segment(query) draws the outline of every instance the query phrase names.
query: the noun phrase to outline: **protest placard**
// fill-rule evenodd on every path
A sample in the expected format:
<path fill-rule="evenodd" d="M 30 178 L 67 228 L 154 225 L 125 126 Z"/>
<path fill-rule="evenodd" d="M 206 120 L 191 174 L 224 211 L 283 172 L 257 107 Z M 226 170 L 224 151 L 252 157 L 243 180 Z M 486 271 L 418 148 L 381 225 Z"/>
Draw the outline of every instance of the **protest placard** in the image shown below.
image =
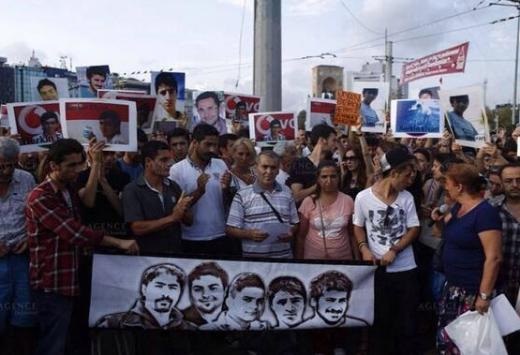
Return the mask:
<path fill-rule="evenodd" d="M 336 100 L 325 99 L 315 98 L 308 98 L 307 111 L 305 125 L 305 129 L 308 131 L 312 130 L 313 127 L 320 124 L 326 124 L 333 127 L 333 120 L 334 114 L 336 107 Z"/>
<path fill-rule="evenodd" d="M 356 93 L 345 91 L 339 91 L 339 89 L 336 93 L 336 108 L 333 122 L 336 124 L 341 124 L 351 126 L 357 126 L 360 122 L 360 117 L 361 95 Z"/>
<path fill-rule="evenodd" d="M 399 138 L 441 138 L 444 131 L 444 115 L 441 109 L 439 101 L 430 99 L 426 100 L 416 99 L 403 99 L 399 100 L 392 100 L 391 105 L 391 127 L 394 137 Z"/>
<path fill-rule="evenodd" d="M 249 123 L 250 137 L 255 140 L 257 146 L 262 147 L 273 147 L 278 141 L 291 141 L 295 139 L 297 123 L 295 113 L 291 112 L 262 112 L 249 115 Z"/>

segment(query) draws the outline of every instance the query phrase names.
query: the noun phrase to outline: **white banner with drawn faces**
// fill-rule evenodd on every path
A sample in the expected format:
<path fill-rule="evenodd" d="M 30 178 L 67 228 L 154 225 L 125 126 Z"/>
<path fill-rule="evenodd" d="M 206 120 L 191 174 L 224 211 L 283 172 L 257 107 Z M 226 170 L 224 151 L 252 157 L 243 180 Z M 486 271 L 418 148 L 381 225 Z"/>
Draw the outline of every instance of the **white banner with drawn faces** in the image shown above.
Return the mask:
<path fill-rule="evenodd" d="M 443 90 L 439 92 L 441 106 L 446 114 L 446 118 L 452 134 L 456 143 L 462 146 L 477 148 L 482 147 L 489 138 L 489 132 L 483 98 L 484 98 L 482 86 L 477 85 L 457 89 Z"/>
<path fill-rule="evenodd" d="M 176 329 L 217 331 L 222 330 L 255 330 L 321 328 L 367 326 L 373 324 L 374 282 L 375 267 L 370 265 L 324 264 L 247 261 L 213 260 L 134 256 L 121 256 L 94 254 L 89 325 L 93 327 L 114 328 Z"/>
<path fill-rule="evenodd" d="M 358 93 L 362 95 L 360 110 L 360 114 L 362 119 L 362 132 L 382 133 L 386 133 L 386 121 L 385 116 L 388 109 L 388 102 L 389 83 L 383 82 L 354 82 L 353 85 L 352 92 Z"/>

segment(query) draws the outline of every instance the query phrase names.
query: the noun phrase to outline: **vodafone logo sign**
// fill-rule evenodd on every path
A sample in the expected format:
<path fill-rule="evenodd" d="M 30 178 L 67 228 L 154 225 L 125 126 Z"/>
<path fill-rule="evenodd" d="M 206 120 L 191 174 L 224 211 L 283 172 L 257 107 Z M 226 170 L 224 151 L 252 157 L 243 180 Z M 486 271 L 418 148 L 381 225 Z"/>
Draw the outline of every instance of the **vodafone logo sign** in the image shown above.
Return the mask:
<path fill-rule="evenodd" d="M 43 115 L 46 111 L 43 107 L 39 106 L 26 106 L 21 110 L 17 120 L 19 129 L 30 135 L 35 135 L 42 134 L 42 130 L 40 120 L 41 115 Z"/>

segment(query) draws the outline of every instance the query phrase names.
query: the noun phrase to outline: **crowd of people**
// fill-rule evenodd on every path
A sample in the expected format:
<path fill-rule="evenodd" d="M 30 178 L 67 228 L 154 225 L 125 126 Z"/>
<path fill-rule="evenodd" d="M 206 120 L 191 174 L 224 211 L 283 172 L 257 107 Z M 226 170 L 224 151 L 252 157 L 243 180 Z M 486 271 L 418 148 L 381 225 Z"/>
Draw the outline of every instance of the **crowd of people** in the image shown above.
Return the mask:
<path fill-rule="evenodd" d="M 325 124 L 314 126 L 310 132 L 299 130 L 294 142 L 278 141 L 274 148 L 260 151 L 246 135 L 222 134 L 213 126 L 201 122 L 190 132 L 182 128 L 150 136 L 138 131 L 139 152 L 109 152 L 93 137 L 87 149 L 74 139 L 56 139 L 45 153 L 21 153 L 16 137 L 0 136 L 0 352 L 7 354 L 225 354 L 421 354 L 436 347 L 440 354 L 460 353 L 443 328 L 466 310 L 488 311 L 492 297 L 503 292 L 514 307 L 520 286 L 520 163 L 516 155 L 516 142 L 520 129 L 498 131 L 494 140 L 478 150 L 458 146 L 448 132 L 440 139 L 396 139 L 389 135 L 366 134 L 352 129 L 347 133 Z M 185 331 L 166 327 L 160 331 L 132 329 L 88 329 L 88 317 L 93 252 L 221 258 L 265 258 L 315 260 L 361 261 L 377 264 L 374 283 L 374 324 L 369 327 L 300 331 L 226 333 Z M 267 244 L 264 223 L 286 224 L 286 231 Z M 511 353 L 520 353 L 518 332 L 504 339 Z M 178 324 L 189 330 L 189 322 L 179 313 Z M 201 319 L 192 308 L 190 318 Z"/>

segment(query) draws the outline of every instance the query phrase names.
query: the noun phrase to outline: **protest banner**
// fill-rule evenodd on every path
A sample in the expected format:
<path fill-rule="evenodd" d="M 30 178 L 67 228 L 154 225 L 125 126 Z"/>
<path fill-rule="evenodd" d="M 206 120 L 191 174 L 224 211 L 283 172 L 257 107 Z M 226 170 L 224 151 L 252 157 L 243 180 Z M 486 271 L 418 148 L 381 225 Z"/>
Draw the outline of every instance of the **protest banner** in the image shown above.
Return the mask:
<path fill-rule="evenodd" d="M 483 102 L 483 88 L 478 85 L 461 88 L 440 91 L 440 100 L 441 106 L 446 116 L 451 132 L 455 138 L 455 142 L 463 146 L 478 148 L 482 147 L 490 138 L 488 125 Z"/>
<path fill-rule="evenodd" d="M 32 152 L 45 151 L 51 143 L 63 138 L 63 131 L 60 122 L 59 101 L 38 101 L 36 102 L 6 104 L 11 134 L 20 134 L 20 152 Z"/>
<path fill-rule="evenodd" d="M 77 78 L 79 89 L 79 96 L 82 98 L 97 98 L 97 90 L 104 89 L 112 89 L 113 87 L 112 79 L 110 74 L 110 70 L 108 65 L 95 65 L 97 66 L 79 67 L 76 68 Z"/>
<path fill-rule="evenodd" d="M 143 129 L 146 133 L 150 134 L 155 122 L 171 121 L 176 122 L 176 126 L 180 127 L 187 128 L 188 124 L 185 112 L 185 73 L 173 72 L 164 72 L 151 72 L 151 84 L 150 91 L 151 95 L 156 97 L 156 103 L 153 115 L 152 122 Z"/>
<path fill-rule="evenodd" d="M 404 64 L 402 67 L 401 84 L 407 83 L 411 81 L 426 77 L 437 75 L 441 75 L 464 72 L 469 46 L 469 42 L 465 42 L 465 43 L 446 49 Z"/>
<path fill-rule="evenodd" d="M 152 128 L 153 116 L 156 105 L 156 96 L 148 95 L 143 91 L 117 90 L 98 90 L 98 94 L 104 99 L 132 101 L 136 103 L 137 119 L 137 127 L 142 129 L 146 134 L 152 133 Z"/>
<path fill-rule="evenodd" d="M 362 121 L 361 132 L 386 133 L 386 121 L 385 116 L 388 105 L 387 101 L 389 89 L 389 83 L 381 82 L 359 82 L 357 81 L 353 83 L 353 92 L 361 94 L 362 100 L 360 107 L 360 114 Z"/>
<path fill-rule="evenodd" d="M 114 328 L 174 329 L 215 331 L 222 330 L 272 330 L 368 326 L 374 322 L 374 278 L 375 266 L 365 263 L 349 264 L 344 262 L 324 263 L 315 263 L 272 261 L 217 260 L 170 257 L 121 256 L 95 254 L 93 260 L 92 287 L 89 322 L 90 327 Z"/>
<path fill-rule="evenodd" d="M 30 83 L 32 90 L 31 92 L 32 100 L 29 101 L 39 101 L 41 100 L 46 101 L 53 100 L 57 100 L 61 98 L 69 98 L 69 86 L 67 78 L 42 78 L 30 76 Z"/>
<path fill-rule="evenodd" d="M 193 116 L 191 124 L 190 123 L 191 131 L 198 123 L 205 123 L 214 126 L 218 131 L 220 135 L 224 134 L 228 132 L 227 123 L 225 119 L 225 112 L 224 91 L 193 91 Z"/>
<path fill-rule="evenodd" d="M 292 112 L 260 112 L 262 113 L 249 114 L 249 127 L 251 139 L 255 139 L 256 145 L 259 147 L 273 147 L 278 141 L 293 141 L 295 138 L 297 128 L 296 115 Z"/>
<path fill-rule="evenodd" d="M 360 122 L 361 95 L 356 93 L 345 91 L 339 91 L 339 89 L 336 93 L 336 99 L 337 103 L 333 122 L 336 124 L 341 124 L 351 126 L 357 126 Z"/>
<path fill-rule="evenodd" d="M 65 138 L 72 138 L 77 140 L 84 145 L 88 145 L 89 141 L 95 137 L 97 141 L 103 141 L 107 143 L 106 151 L 137 151 L 137 128 L 136 123 L 137 119 L 136 108 L 136 103 L 132 101 L 116 100 L 82 99 L 62 99 L 60 102 L 61 122 L 64 132 Z"/>
<path fill-rule="evenodd" d="M 400 100 L 392 100 L 391 105 L 391 127 L 394 137 L 399 138 L 441 138 L 444 131 L 444 115 L 441 109 L 439 100 L 402 99 Z"/>
<path fill-rule="evenodd" d="M 248 114 L 253 113 L 257 113 L 259 110 L 261 98 L 259 96 L 255 96 L 235 93 L 224 92 L 225 110 L 225 117 L 227 120 L 228 128 L 228 132 L 231 132 L 232 123 L 240 123 L 240 128 L 248 128 L 249 122 Z"/>
<path fill-rule="evenodd" d="M 326 124 L 333 127 L 333 120 L 334 114 L 336 107 L 336 100 L 313 98 L 308 97 L 307 110 L 305 125 L 305 130 L 310 131 L 314 126 L 325 123 Z"/>

